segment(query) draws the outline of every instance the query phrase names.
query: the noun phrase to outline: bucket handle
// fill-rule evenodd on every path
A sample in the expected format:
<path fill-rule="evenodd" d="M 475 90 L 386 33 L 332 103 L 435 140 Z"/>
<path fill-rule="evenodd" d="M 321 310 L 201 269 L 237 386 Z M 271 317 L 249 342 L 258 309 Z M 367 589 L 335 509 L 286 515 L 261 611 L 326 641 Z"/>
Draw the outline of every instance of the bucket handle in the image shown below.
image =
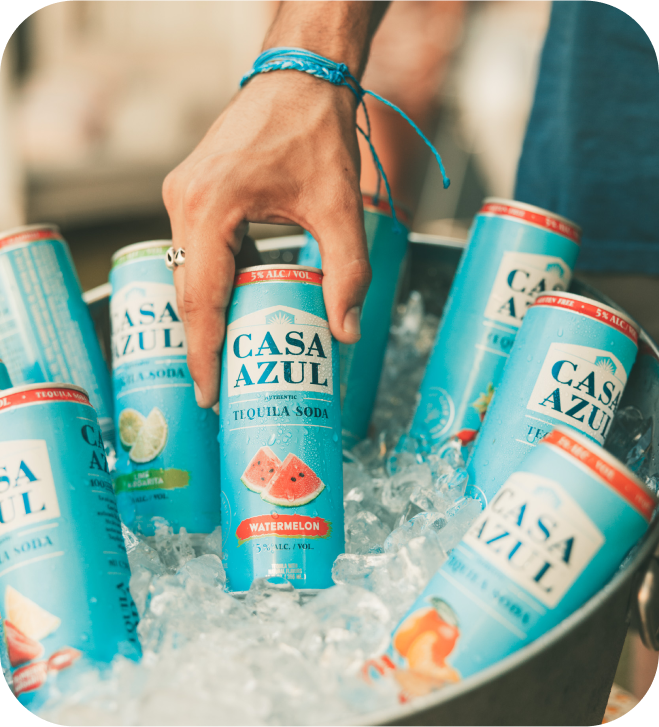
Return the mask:
<path fill-rule="evenodd" d="M 639 631 L 643 644 L 649 649 L 659 651 L 659 545 L 650 560 L 650 562 L 644 575 L 637 593 L 636 605 L 638 618 Z"/>

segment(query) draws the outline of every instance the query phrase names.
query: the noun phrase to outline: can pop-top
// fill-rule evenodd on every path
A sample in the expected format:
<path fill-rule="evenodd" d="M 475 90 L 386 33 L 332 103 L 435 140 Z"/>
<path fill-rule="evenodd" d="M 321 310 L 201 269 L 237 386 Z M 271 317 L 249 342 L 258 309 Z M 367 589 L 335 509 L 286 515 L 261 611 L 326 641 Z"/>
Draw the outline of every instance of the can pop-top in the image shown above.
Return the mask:
<path fill-rule="evenodd" d="M 318 269 L 292 265 L 250 267 L 238 271 L 229 312 L 220 388 L 222 507 L 222 532 L 228 591 L 245 591 L 258 577 L 283 577 L 298 589 L 317 589 L 332 586 L 331 569 L 335 558 L 344 551 L 341 428 L 339 392 L 337 386 L 339 370 L 337 343 L 330 333 L 322 292 L 322 274 Z"/>
<path fill-rule="evenodd" d="M 113 446 L 112 396 L 109 372 L 103 357 L 90 314 L 82 298 L 81 288 L 68 246 L 55 225 L 31 225 L 0 233 L 0 355 L 7 367 L 14 386 L 47 382 L 66 382 L 81 386 L 87 391 L 98 416 L 106 446 Z"/>
<path fill-rule="evenodd" d="M 403 689 L 412 695 L 468 677 L 528 644 L 569 616 L 602 588 L 614 574 L 628 552 L 647 530 L 656 502 L 642 482 L 603 448 L 569 429 L 557 427 L 529 454 L 516 472 L 510 476 L 393 632 L 388 661 Z"/>
<path fill-rule="evenodd" d="M 115 253 L 110 276 L 112 291 L 110 306 L 112 333 L 113 382 L 117 425 L 117 460 L 114 484 L 121 516 L 128 527 L 148 535 L 154 532 L 153 516 L 163 517 L 177 532 L 183 526 L 189 533 L 209 533 L 220 524 L 221 498 L 218 448 L 219 418 L 213 410 L 200 408 L 196 403 L 192 379 L 186 362 L 187 346 L 182 322 L 178 314 L 172 271 L 166 267 L 164 256 L 172 241 L 162 240 L 129 245 Z"/>
<path fill-rule="evenodd" d="M 97 416 L 84 389 L 66 384 L 39 384 L 5 390 L 0 396 L 0 619 L 12 671 L 14 692 L 25 706 L 36 710 L 46 696 L 40 688 L 58 673 L 62 679 L 74 675 L 85 657 L 96 662 L 110 662 L 117 652 L 136 659 L 141 653 L 136 633 L 137 615 L 129 590 L 130 571 Z"/>
<path fill-rule="evenodd" d="M 11 388 L 12 384 L 6 366 L 2 360 L 0 360 L 0 390 Z"/>
<path fill-rule="evenodd" d="M 516 334 L 529 307 L 543 292 L 567 290 L 579 249 L 580 232 L 577 226 L 556 214 L 519 202 L 487 198 L 474 220 L 466 249 L 461 258 L 442 317 L 441 323 L 420 390 L 420 397 L 409 434 L 428 448 L 456 435 L 463 443 L 472 442 L 480 427 L 509 356 Z"/>
<path fill-rule="evenodd" d="M 366 436 L 374 405 L 383 365 L 393 309 L 403 261 L 407 251 L 410 215 L 399 206 L 395 206 L 398 225 L 394 222 L 389 205 L 386 201 L 363 194 L 364 212 L 364 223 L 372 273 L 372 281 L 362 308 L 361 321 L 362 336 L 356 344 L 339 344 L 340 366 L 340 390 L 342 406 L 342 435 L 344 448 L 349 449 Z M 299 264 L 320 267 L 320 254 L 317 242 L 307 233 L 307 243 L 300 253 Z"/>
<path fill-rule="evenodd" d="M 638 331 L 636 324 L 620 311 L 588 298 L 568 293 L 540 296 L 529 310 L 513 347 L 499 387 L 468 464 L 471 488 L 487 502 L 519 464 L 528 451 L 557 424 L 568 425 L 603 446 L 637 353 Z"/>

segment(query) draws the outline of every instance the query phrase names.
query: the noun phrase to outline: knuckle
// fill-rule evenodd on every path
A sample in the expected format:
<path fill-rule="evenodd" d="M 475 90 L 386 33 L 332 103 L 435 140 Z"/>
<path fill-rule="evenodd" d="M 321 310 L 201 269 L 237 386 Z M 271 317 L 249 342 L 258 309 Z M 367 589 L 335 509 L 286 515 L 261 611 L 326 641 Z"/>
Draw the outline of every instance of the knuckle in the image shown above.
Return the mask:
<path fill-rule="evenodd" d="M 170 212 L 175 207 L 178 194 L 178 177 L 177 170 L 170 171 L 163 181 L 162 188 L 162 196 L 166 209 Z"/>
<path fill-rule="evenodd" d="M 210 193 L 210 189 L 208 184 L 205 179 L 195 176 L 187 183 L 182 196 L 182 206 L 184 213 L 188 217 L 195 217 L 208 205 Z"/>

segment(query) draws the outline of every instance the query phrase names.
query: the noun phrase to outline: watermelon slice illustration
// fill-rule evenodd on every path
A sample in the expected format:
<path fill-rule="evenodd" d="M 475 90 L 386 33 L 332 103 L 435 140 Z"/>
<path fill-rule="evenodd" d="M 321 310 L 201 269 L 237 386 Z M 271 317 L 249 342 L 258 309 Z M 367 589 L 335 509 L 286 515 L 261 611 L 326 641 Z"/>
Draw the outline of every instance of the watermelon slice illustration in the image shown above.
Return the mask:
<path fill-rule="evenodd" d="M 28 661 L 40 658 L 44 652 L 44 648 L 42 644 L 24 634 L 9 621 L 4 620 L 4 628 L 8 654 L 11 666 L 17 666 Z"/>
<path fill-rule="evenodd" d="M 311 468 L 295 455 L 289 453 L 273 475 L 270 481 L 261 494 L 263 500 L 272 504 L 287 507 L 297 507 L 308 503 L 315 499 L 324 488 L 324 484 Z"/>
<path fill-rule="evenodd" d="M 281 460 L 274 454 L 270 448 L 266 446 L 259 449 L 250 462 L 244 472 L 241 478 L 242 483 L 249 489 L 260 494 L 268 484 L 277 470 L 281 465 Z"/>

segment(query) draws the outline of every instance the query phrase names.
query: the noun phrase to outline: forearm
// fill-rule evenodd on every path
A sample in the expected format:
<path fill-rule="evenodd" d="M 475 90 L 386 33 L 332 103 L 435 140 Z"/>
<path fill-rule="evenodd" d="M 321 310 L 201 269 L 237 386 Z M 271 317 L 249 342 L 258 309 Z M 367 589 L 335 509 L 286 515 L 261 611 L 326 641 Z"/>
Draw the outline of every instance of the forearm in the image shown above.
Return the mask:
<path fill-rule="evenodd" d="M 300 1 L 282 2 L 264 41 L 263 50 L 283 46 L 304 48 L 335 61 L 345 63 L 353 74 L 359 79 L 363 73 L 368 56 L 371 40 L 389 4 L 385 2 L 330 0 L 332 1 Z"/>

